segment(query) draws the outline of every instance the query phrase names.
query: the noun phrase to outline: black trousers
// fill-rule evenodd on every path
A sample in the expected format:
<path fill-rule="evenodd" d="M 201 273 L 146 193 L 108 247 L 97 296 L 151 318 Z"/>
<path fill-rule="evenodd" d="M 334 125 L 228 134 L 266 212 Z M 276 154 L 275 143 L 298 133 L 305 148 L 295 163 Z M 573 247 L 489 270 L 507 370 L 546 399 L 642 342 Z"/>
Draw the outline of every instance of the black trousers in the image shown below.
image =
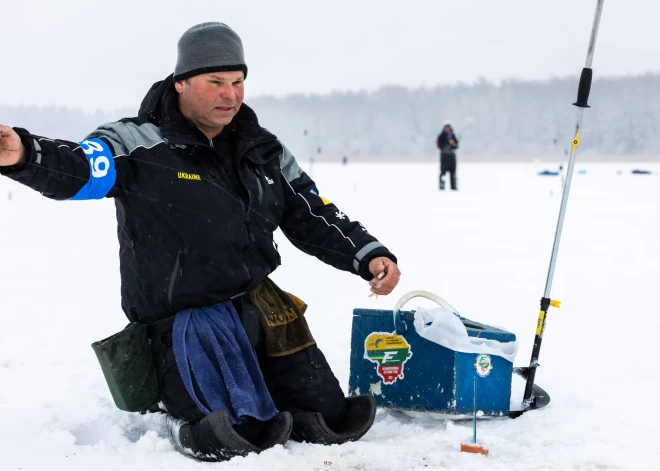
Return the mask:
<path fill-rule="evenodd" d="M 440 161 L 440 165 L 439 186 L 440 190 L 445 190 L 445 183 L 444 176 L 446 173 L 450 173 L 450 184 L 452 190 L 457 190 L 457 182 L 456 171 L 457 163 L 455 154 L 441 154 Z"/>
<path fill-rule="evenodd" d="M 264 332 L 260 327 L 254 325 L 255 317 L 240 316 L 248 332 L 259 333 L 250 337 L 267 387 L 276 406 L 279 411 L 287 411 L 293 414 L 300 412 L 320 412 L 331 429 L 339 429 L 347 421 L 347 411 L 344 394 L 326 359 L 316 344 L 293 354 L 281 357 L 267 357 L 265 353 Z M 171 330 L 173 323 L 173 317 L 170 322 L 160 322 L 151 328 L 152 347 L 158 372 L 161 379 L 162 401 L 170 414 L 183 420 L 195 422 L 201 420 L 204 416 L 188 393 L 179 372 L 174 355 L 171 339 Z M 234 301 L 240 315 L 245 308 L 245 301 Z"/>

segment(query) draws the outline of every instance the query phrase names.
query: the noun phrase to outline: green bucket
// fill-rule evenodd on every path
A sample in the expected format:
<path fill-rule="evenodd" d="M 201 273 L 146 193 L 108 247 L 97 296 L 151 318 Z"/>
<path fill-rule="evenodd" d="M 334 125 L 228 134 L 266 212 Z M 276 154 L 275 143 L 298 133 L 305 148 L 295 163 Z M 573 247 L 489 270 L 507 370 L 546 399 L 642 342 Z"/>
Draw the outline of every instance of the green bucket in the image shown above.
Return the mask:
<path fill-rule="evenodd" d="M 143 412 L 148 410 L 160 401 L 160 391 L 158 377 L 147 331 L 147 324 L 131 323 L 126 328 L 110 337 L 92 344 L 93 349 L 98 359 L 115 404 L 119 409 L 130 412 Z"/>

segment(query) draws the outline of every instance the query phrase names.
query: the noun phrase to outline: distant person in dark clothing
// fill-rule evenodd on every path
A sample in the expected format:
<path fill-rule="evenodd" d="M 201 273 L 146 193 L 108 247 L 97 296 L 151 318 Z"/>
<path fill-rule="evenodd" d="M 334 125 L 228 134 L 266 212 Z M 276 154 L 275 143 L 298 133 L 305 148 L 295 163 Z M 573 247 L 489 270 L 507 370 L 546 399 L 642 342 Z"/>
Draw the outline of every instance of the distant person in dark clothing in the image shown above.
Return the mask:
<path fill-rule="evenodd" d="M 457 190 L 457 186 L 456 169 L 457 165 L 456 158 L 456 150 L 458 147 L 458 140 L 449 122 L 444 123 L 443 131 L 439 135 L 437 139 L 437 146 L 440 150 L 440 164 L 439 187 L 440 190 L 445 190 L 444 174 L 449 172 L 450 176 L 450 184 L 452 190 Z"/>

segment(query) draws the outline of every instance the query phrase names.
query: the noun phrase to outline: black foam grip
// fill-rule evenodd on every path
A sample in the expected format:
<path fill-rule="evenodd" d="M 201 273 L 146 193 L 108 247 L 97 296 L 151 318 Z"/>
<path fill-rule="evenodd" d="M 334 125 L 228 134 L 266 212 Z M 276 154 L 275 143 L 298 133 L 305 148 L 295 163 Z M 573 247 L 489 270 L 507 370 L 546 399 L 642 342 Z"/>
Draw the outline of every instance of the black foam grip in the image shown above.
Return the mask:
<path fill-rule="evenodd" d="M 572 105 L 579 107 L 585 108 L 589 108 L 588 101 L 592 80 L 592 68 L 583 68 L 580 79 L 577 97 L 577 101 Z"/>
<path fill-rule="evenodd" d="M 547 312 L 550 306 L 551 300 L 550 298 L 543 297 L 541 300 L 541 310 L 545 312 Z"/>

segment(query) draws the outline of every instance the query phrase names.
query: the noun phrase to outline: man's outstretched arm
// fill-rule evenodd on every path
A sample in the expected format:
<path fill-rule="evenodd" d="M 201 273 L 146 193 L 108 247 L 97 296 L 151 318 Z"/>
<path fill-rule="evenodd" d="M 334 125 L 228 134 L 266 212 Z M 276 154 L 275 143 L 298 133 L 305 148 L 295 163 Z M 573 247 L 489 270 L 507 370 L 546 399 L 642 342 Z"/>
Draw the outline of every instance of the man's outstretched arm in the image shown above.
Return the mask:
<path fill-rule="evenodd" d="M 321 196 L 313 180 L 299 168 L 292 154 L 285 147 L 281 160 L 281 167 L 285 198 L 284 214 L 280 226 L 286 236 L 301 250 L 339 269 L 355 273 L 370 282 L 372 292 L 379 294 L 389 294 L 399 281 L 400 273 L 395 256 L 357 221 L 351 221 L 346 214 L 325 198 Z M 382 278 L 377 277 L 382 273 Z"/>
<path fill-rule="evenodd" d="M 121 191 L 122 184 L 131 178 L 131 167 L 128 162 L 118 162 L 115 158 L 118 153 L 125 152 L 125 147 L 114 131 L 101 128 L 80 143 L 54 139 L 33 135 L 24 129 L 0 125 L 0 173 L 41 193 L 48 198 L 59 200 L 78 199 L 98 199 L 108 196 L 117 196 Z"/>

